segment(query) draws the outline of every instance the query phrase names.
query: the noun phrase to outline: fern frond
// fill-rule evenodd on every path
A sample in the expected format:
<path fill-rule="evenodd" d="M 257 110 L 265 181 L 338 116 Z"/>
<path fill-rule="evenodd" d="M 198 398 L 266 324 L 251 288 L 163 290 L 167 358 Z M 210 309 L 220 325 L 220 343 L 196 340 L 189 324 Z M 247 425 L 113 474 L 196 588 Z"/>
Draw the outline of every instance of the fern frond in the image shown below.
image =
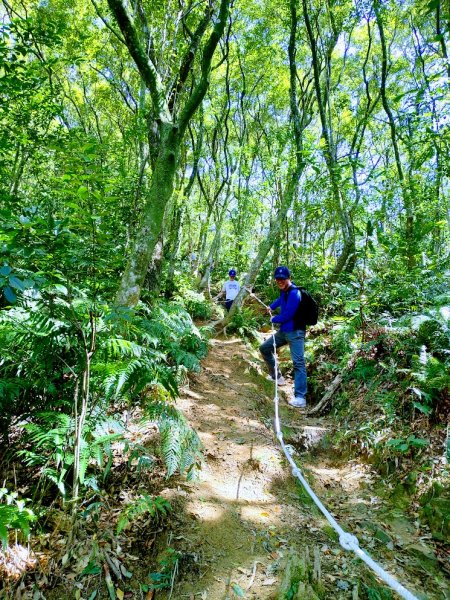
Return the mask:
<path fill-rule="evenodd" d="M 177 471 L 182 473 L 191 469 L 193 465 L 198 463 L 201 458 L 202 444 L 196 432 L 190 427 L 183 414 L 174 405 L 160 401 L 158 402 L 152 402 L 146 409 L 146 416 L 157 423 L 160 431 L 160 439 L 161 451 L 164 457 L 167 470 L 167 477 L 169 477 Z"/>
<path fill-rule="evenodd" d="M 151 517 L 155 517 L 159 515 L 166 515 L 171 509 L 171 505 L 163 498 L 159 496 L 154 498 L 146 494 L 144 494 L 125 508 L 120 514 L 116 530 L 117 534 L 121 533 L 133 520 L 144 514 L 149 513 Z"/>
<path fill-rule="evenodd" d="M 145 349 L 143 346 L 132 341 L 120 338 L 113 338 L 111 337 L 106 340 L 105 346 L 108 356 L 113 357 L 132 357 L 139 358 L 145 353 Z"/>

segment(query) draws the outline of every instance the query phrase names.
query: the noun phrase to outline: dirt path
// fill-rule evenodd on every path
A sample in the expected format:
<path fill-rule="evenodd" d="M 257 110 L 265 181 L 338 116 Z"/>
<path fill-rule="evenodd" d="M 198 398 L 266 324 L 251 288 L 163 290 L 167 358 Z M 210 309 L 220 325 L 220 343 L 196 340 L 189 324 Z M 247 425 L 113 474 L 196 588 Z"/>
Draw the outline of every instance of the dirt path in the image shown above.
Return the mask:
<path fill-rule="evenodd" d="M 319 557 L 324 598 L 350 598 L 367 597 L 366 585 L 370 587 L 373 580 L 365 567 L 350 554 L 341 549 L 328 525 L 292 478 L 271 431 L 270 385 L 248 368 L 249 351 L 239 339 L 212 340 L 212 346 L 201 371 L 183 391 L 179 404 L 204 444 L 206 460 L 198 481 L 180 485 L 175 494 L 183 500 L 175 512 L 164 543 L 181 553 L 179 573 L 172 590 L 158 593 L 157 598 L 223 600 L 241 597 L 263 599 L 276 598 L 283 576 L 287 556 L 292 552 L 316 558 L 316 571 Z M 423 554 L 431 551 L 417 536 L 415 528 L 402 516 L 394 517 L 391 524 L 384 521 L 380 510 L 380 501 L 373 489 L 373 477 L 366 466 L 337 460 L 323 452 L 296 454 L 297 462 L 307 474 L 315 490 L 345 528 L 357 534 L 365 548 L 411 589 L 427 593 L 422 598 L 447 598 L 445 580 L 430 579 Z M 281 412 L 283 422 L 291 426 L 291 435 L 313 443 L 328 426 L 320 420 L 308 420 L 298 411 L 283 404 Z M 418 560 L 416 564 L 397 553 L 398 546 L 416 545 Z"/>

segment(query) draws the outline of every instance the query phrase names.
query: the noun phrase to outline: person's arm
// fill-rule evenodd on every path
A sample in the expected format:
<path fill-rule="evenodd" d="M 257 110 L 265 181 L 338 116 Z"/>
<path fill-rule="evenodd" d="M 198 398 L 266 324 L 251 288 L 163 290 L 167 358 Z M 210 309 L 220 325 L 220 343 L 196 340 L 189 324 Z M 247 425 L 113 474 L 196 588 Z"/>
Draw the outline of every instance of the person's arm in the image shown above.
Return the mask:
<path fill-rule="evenodd" d="M 269 305 L 269 306 L 272 311 L 279 307 L 281 303 L 281 297 L 279 296 L 273 303 Z"/>
<path fill-rule="evenodd" d="M 221 291 L 212 299 L 216 300 L 219 299 L 225 292 L 225 284 L 224 284 Z"/>
<path fill-rule="evenodd" d="M 276 315 L 272 318 L 272 322 L 277 323 L 286 323 L 292 319 L 300 303 L 301 299 L 301 294 L 300 290 L 296 289 L 295 292 L 289 292 L 288 299 L 285 308 L 282 314 Z"/>

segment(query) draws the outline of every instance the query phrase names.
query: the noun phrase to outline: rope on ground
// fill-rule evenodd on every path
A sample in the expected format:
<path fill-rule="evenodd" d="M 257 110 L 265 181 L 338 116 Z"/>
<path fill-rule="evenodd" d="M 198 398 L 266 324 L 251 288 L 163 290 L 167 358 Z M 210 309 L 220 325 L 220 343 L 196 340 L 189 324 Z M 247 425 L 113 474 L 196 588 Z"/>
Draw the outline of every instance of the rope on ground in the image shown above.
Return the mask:
<path fill-rule="evenodd" d="M 351 550 L 364 562 L 390 587 L 406 600 L 417 600 L 419 599 L 415 596 L 394 578 L 391 574 L 386 571 L 361 548 L 357 537 L 343 530 L 334 518 L 314 492 L 304 477 L 302 472 L 295 462 L 291 454 L 289 449 L 284 442 L 279 414 L 278 379 L 278 366 L 275 342 L 274 339 L 275 376 L 274 415 L 274 427 L 276 436 L 287 459 L 291 467 L 293 475 L 299 480 L 306 491 L 332 527 L 337 533 L 339 537 L 339 543 L 346 550 Z M 253 297 L 266 308 L 270 310 L 260 299 L 247 288 L 245 288 L 249 293 Z M 275 332 L 272 322 L 271 324 L 272 330 L 271 334 L 274 336 Z"/>

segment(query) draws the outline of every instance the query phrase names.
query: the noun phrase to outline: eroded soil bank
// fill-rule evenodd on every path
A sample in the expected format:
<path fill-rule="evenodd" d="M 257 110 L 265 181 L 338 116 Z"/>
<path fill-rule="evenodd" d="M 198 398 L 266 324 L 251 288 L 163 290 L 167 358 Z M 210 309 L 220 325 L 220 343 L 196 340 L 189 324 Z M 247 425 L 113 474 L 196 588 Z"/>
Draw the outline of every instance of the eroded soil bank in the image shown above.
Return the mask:
<path fill-rule="evenodd" d="M 166 489 L 163 494 L 176 501 L 176 507 L 160 543 L 161 550 L 170 545 L 180 557 L 171 589 L 157 592 L 156 598 L 198 598 L 214 600 L 239 597 L 265 599 L 280 597 L 280 585 L 286 587 L 286 561 L 290 555 L 309 556 L 323 598 L 387 598 L 391 597 L 354 556 L 340 548 L 333 531 L 292 477 L 271 430 L 272 388 L 251 366 L 251 352 L 239 339 L 212 339 L 209 355 L 204 361 L 201 373 L 193 377 L 178 402 L 203 442 L 205 450 L 205 462 L 198 481 L 179 484 L 178 489 Z M 345 529 L 357 535 L 362 546 L 400 581 L 420 598 L 439 599 L 450 598 L 448 572 L 444 554 L 434 549 L 429 535 L 409 516 L 385 503 L 380 483 L 367 465 L 343 459 L 319 441 L 334 425 L 326 419 L 309 419 L 282 401 L 281 415 L 287 438 L 296 448 L 296 459 L 317 493 Z"/>

